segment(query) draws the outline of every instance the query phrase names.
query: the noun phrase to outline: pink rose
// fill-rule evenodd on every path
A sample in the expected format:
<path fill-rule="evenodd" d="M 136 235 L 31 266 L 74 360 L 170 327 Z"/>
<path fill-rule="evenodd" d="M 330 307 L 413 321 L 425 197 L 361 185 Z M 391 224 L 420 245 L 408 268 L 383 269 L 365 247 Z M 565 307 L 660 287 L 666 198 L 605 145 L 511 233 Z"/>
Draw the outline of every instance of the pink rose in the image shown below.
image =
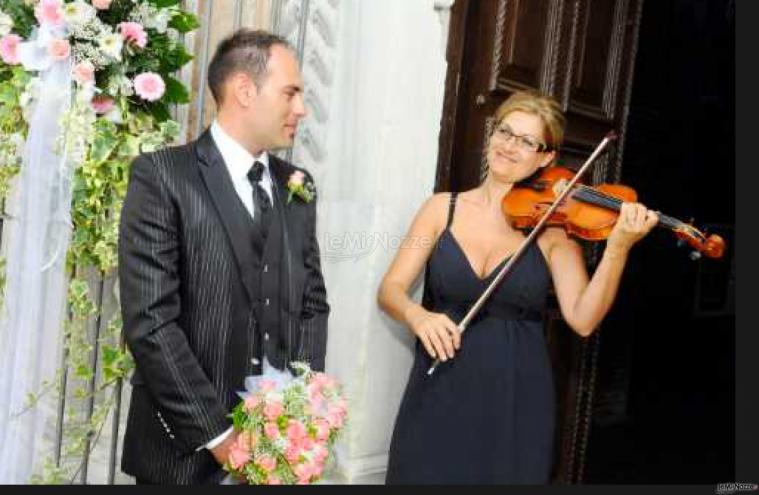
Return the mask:
<path fill-rule="evenodd" d="M 125 42 L 131 42 L 141 48 L 145 47 L 147 43 L 147 34 L 142 25 L 136 22 L 123 22 L 119 24 L 120 33 Z"/>
<path fill-rule="evenodd" d="M 342 415 L 335 412 L 328 412 L 326 419 L 329 424 L 331 428 L 338 428 L 342 427 L 344 419 Z"/>
<path fill-rule="evenodd" d="M 143 99 L 149 101 L 155 101 L 161 98 L 165 91 L 165 84 L 160 75 L 152 72 L 146 72 L 136 76 L 134 80 L 134 88 L 137 94 Z"/>
<path fill-rule="evenodd" d="M 57 61 L 64 60 L 68 58 L 70 54 L 70 45 L 68 40 L 64 39 L 53 39 L 48 45 L 48 53 L 53 60 Z"/>
<path fill-rule="evenodd" d="M 302 171 L 298 170 L 297 169 L 290 177 L 288 183 L 295 185 L 293 186 L 298 186 L 302 185 L 305 177 L 305 175 Z"/>
<path fill-rule="evenodd" d="M 276 467 L 277 463 L 276 459 L 272 457 L 267 455 L 262 455 L 257 460 L 257 464 L 263 469 L 267 472 L 273 471 Z"/>
<path fill-rule="evenodd" d="M 112 0 L 92 0 L 92 4 L 96 9 L 101 10 L 108 10 L 112 2 Z"/>
<path fill-rule="evenodd" d="M 232 468 L 238 470 L 250 461 L 250 452 L 251 451 L 239 448 L 237 445 L 233 445 L 230 449 L 229 454 L 229 462 Z"/>
<path fill-rule="evenodd" d="M 311 411 L 319 411 L 323 410 L 324 400 L 321 395 L 311 395 L 308 400 L 309 400 L 308 405 Z"/>
<path fill-rule="evenodd" d="M 18 54 L 18 44 L 22 41 L 21 37 L 15 34 L 8 34 L 0 39 L 0 57 L 7 65 L 15 65 L 21 63 Z"/>
<path fill-rule="evenodd" d="M 321 443 L 316 443 L 313 448 L 314 459 L 317 461 L 322 462 L 327 458 L 329 453 L 327 448 Z"/>
<path fill-rule="evenodd" d="M 288 462 L 293 463 L 297 462 L 301 455 L 301 450 L 299 446 L 295 443 L 290 443 L 285 450 L 284 455 Z"/>
<path fill-rule="evenodd" d="M 244 401 L 244 410 L 247 412 L 251 412 L 258 406 L 259 402 L 258 398 L 255 396 L 251 395 L 247 397 L 246 397 Z"/>
<path fill-rule="evenodd" d="M 109 112 L 113 109 L 115 105 L 115 101 L 110 97 L 103 95 L 97 95 L 93 97 L 91 102 L 91 106 L 96 113 L 101 115 Z"/>
<path fill-rule="evenodd" d="M 329 436 L 330 431 L 330 427 L 328 422 L 322 419 L 318 419 L 314 421 L 314 425 L 316 429 L 316 436 L 317 440 L 323 441 L 327 439 Z"/>
<path fill-rule="evenodd" d="M 280 434 L 279 429 L 276 423 L 271 422 L 267 422 L 264 426 L 264 434 L 270 439 L 274 439 L 278 438 Z"/>
<path fill-rule="evenodd" d="M 35 8 L 35 16 L 41 24 L 49 24 L 53 26 L 61 25 L 64 20 L 61 0 L 41 0 Z"/>
<path fill-rule="evenodd" d="M 270 421 L 275 421 L 278 417 L 283 411 L 283 404 L 279 401 L 274 401 L 266 403 L 264 407 L 264 414 L 266 418 Z"/>
<path fill-rule="evenodd" d="M 79 84 L 83 86 L 89 84 L 94 83 L 95 79 L 95 67 L 90 61 L 84 61 L 79 63 L 73 68 L 72 73 L 74 80 Z"/>
<path fill-rule="evenodd" d="M 304 462 L 296 465 L 293 469 L 294 474 L 300 479 L 298 480 L 303 480 L 308 481 L 312 475 L 313 469 L 312 465 L 308 462 Z"/>
<path fill-rule="evenodd" d="M 273 475 L 269 475 L 267 479 L 267 484 L 272 485 L 280 485 L 282 484 L 281 480 L 277 477 Z"/>
<path fill-rule="evenodd" d="M 305 426 L 300 422 L 296 420 L 291 419 L 288 424 L 286 431 L 287 436 L 290 440 L 294 442 L 306 438 L 307 432 Z"/>
<path fill-rule="evenodd" d="M 324 464 L 321 462 L 316 462 L 313 467 L 312 470 L 312 475 L 314 479 L 316 479 L 321 476 L 324 469 Z"/>

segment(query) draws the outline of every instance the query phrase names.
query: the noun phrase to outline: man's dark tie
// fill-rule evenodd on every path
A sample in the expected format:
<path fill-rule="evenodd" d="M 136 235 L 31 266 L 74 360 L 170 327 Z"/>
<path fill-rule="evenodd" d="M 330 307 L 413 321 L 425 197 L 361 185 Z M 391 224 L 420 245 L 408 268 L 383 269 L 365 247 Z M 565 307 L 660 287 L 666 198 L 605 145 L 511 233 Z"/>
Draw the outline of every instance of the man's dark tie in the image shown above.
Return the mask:
<path fill-rule="evenodd" d="M 248 172 L 247 176 L 253 187 L 254 222 L 261 227 L 262 238 L 266 240 L 272 216 L 272 207 L 269 196 L 260 183 L 264 169 L 264 165 L 257 160 Z"/>

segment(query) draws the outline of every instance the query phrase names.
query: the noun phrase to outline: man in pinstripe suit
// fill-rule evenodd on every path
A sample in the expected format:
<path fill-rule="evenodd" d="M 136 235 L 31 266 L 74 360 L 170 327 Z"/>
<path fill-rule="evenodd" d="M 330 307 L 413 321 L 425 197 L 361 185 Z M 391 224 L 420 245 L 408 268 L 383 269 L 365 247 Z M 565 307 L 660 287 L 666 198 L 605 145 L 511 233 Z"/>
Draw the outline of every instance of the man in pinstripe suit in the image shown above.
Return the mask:
<path fill-rule="evenodd" d="M 298 122 L 305 114 L 302 81 L 295 56 L 285 39 L 262 31 L 240 30 L 221 42 L 209 66 L 208 81 L 219 111 L 215 121 L 197 141 L 139 156 L 132 164 L 129 186 L 121 216 L 119 252 L 120 295 L 126 341 L 136 363 L 121 468 L 142 483 L 182 484 L 217 483 L 225 476 L 221 468 L 236 437 L 228 416 L 247 375 L 264 373 L 285 374 L 291 361 L 308 360 L 314 369 L 324 370 L 328 309 L 315 229 L 316 202 L 294 198 L 287 202 L 287 181 L 297 171 L 308 173 L 266 151 L 291 146 Z"/>

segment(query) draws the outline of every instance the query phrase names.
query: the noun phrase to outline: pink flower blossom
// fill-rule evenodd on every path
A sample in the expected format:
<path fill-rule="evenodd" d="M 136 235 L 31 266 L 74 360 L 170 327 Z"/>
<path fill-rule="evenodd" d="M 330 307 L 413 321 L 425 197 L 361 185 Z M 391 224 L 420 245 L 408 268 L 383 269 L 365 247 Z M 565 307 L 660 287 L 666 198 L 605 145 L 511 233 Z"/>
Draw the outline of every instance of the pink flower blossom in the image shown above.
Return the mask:
<path fill-rule="evenodd" d="M 313 464 L 306 462 L 298 464 L 293 467 L 293 472 L 300 480 L 304 480 L 308 482 L 313 472 Z"/>
<path fill-rule="evenodd" d="M 305 451 L 309 451 L 313 449 L 314 445 L 315 445 L 314 440 L 306 436 L 298 440 L 300 448 Z"/>
<path fill-rule="evenodd" d="M 284 455 L 288 462 L 293 463 L 297 462 L 300 457 L 302 452 L 299 446 L 295 443 L 291 443 L 285 448 Z"/>
<path fill-rule="evenodd" d="M 277 463 L 276 459 L 270 456 L 266 455 L 261 455 L 257 460 L 257 464 L 263 469 L 267 472 L 273 471 L 276 467 Z"/>
<path fill-rule="evenodd" d="M 250 461 L 250 450 L 242 449 L 235 444 L 230 448 L 229 455 L 229 460 L 230 466 L 234 469 L 241 469 L 244 465 Z"/>
<path fill-rule="evenodd" d="M 35 16 L 41 24 L 48 24 L 53 26 L 57 26 L 62 24 L 64 20 L 61 0 L 41 0 L 35 8 Z"/>
<path fill-rule="evenodd" d="M 253 395 L 249 395 L 251 396 L 246 397 L 244 401 L 244 408 L 246 412 L 251 412 L 257 407 L 259 403 L 259 399 L 255 396 Z"/>
<path fill-rule="evenodd" d="M 72 70 L 72 75 L 74 80 L 79 84 L 83 86 L 94 83 L 95 79 L 95 68 L 93 64 L 89 61 L 82 61 L 75 66 Z"/>
<path fill-rule="evenodd" d="M 342 427 L 344 419 L 342 415 L 335 412 L 327 412 L 326 419 L 329 424 L 331 428 L 338 428 Z"/>
<path fill-rule="evenodd" d="M 270 421 L 275 421 L 278 417 L 283 411 L 283 404 L 279 401 L 270 401 L 272 402 L 267 402 L 264 408 L 264 414 L 266 418 Z"/>
<path fill-rule="evenodd" d="M 281 485 L 282 483 L 280 479 L 276 476 L 272 475 L 269 475 L 267 479 L 267 484 L 272 485 Z"/>
<path fill-rule="evenodd" d="M 53 39 L 48 45 L 48 53 L 53 60 L 58 61 L 67 59 L 69 57 L 71 48 L 68 40 L 64 39 Z"/>
<path fill-rule="evenodd" d="M 145 47 L 147 43 L 147 34 L 142 25 L 136 22 L 123 22 L 119 24 L 120 33 L 125 42 L 130 42 L 141 48 Z"/>
<path fill-rule="evenodd" d="M 113 109 L 115 105 L 115 101 L 110 97 L 103 95 L 97 95 L 92 98 L 91 104 L 92 107 L 95 112 L 100 115 L 105 114 L 109 112 Z"/>
<path fill-rule="evenodd" d="M 305 426 L 299 421 L 291 419 L 288 424 L 286 432 L 288 438 L 293 442 L 298 441 L 306 437 L 307 433 Z"/>
<path fill-rule="evenodd" d="M 149 101 L 155 101 L 161 98 L 165 91 L 165 84 L 160 75 L 152 72 L 146 72 L 136 76 L 134 80 L 134 88 L 137 94 L 143 99 Z"/>
<path fill-rule="evenodd" d="M 316 443 L 312 450 L 314 455 L 314 459 L 317 461 L 322 462 L 328 457 L 329 453 L 328 449 L 326 447 L 323 443 Z"/>
<path fill-rule="evenodd" d="M 326 440 L 329 436 L 330 430 L 330 426 L 328 422 L 323 419 L 318 419 L 314 421 L 314 426 L 316 429 L 316 439 L 322 441 Z"/>
<path fill-rule="evenodd" d="M 92 0 L 92 3 L 93 7 L 99 10 L 105 10 L 109 9 L 112 2 L 112 0 Z"/>
<path fill-rule="evenodd" d="M 279 429 L 276 423 L 272 422 L 267 422 L 264 426 L 264 434 L 270 439 L 277 439 L 280 435 Z"/>
<path fill-rule="evenodd" d="M 0 58 L 2 58 L 3 62 L 9 65 L 15 65 L 21 63 L 18 54 L 18 44 L 22 41 L 21 37 L 15 34 L 8 34 L 0 39 Z"/>

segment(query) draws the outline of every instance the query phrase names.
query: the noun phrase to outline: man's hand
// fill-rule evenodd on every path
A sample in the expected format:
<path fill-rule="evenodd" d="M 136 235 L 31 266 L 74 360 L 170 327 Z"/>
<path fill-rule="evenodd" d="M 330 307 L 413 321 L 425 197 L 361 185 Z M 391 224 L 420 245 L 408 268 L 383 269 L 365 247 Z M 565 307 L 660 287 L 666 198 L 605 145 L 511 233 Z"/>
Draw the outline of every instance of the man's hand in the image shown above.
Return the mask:
<path fill-rule="evenodd" d="M 220 465 L 224 465 L 227 461 L 229 457 L 229 451 L 233 444 L 237 441 L 238 433 L 234 431 L 226 437 L 221 443 L 210 450 L 211 453 L 215 459 Z"/>

